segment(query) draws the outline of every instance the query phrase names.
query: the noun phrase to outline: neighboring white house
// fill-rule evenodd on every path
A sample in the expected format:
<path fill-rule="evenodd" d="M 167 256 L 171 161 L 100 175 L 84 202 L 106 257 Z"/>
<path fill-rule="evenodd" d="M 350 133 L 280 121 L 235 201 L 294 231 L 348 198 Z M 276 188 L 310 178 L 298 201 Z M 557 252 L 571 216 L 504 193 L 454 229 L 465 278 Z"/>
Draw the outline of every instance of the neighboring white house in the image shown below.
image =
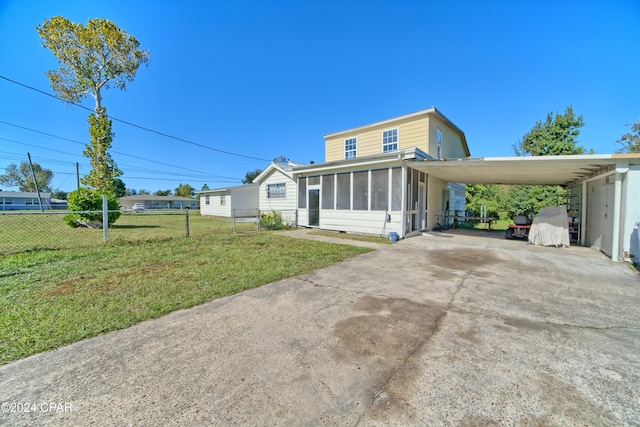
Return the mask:
<path fill-rule="evenodd" d="M 40 193 L 40 201 L 39 201 L 37 192 L 26 192 L 4 191 L 0 191 L 0 210 L 4 211 L 9 210 L 40 210 L 40 203 L 42 203 L 42 210 L 49 210 L 59 208 L 66 209 L 66 201 L 51 199 L 51 193 L 43 192 Z"/>
<path fill-rule="evenodd" d="M 246 185 L 206 190 L 198 192 L 200 199 L 200 211 L 201 215 L 209 216 L 232 217 L 235 209 L 237 216 L 239 211 L 242 211 L 241 215 L 245 216 L 252 211 L 257 211 L 259 207 L 258 193 L 259 189 L 258 184 L 248 184 Z"/>
<path fill-rule="evenodd" d="M 280 213 L 284 221 L 292 225 L 297 225 L 297 181 L 293 177 L 293 168 L 300 165 L 291 162 L 288 164 L 272 163 L 259 175 L 255 178 L 253 182 L 259 185 L 259 209 L 261 213 L 267 213 L 273 211 Z"/>

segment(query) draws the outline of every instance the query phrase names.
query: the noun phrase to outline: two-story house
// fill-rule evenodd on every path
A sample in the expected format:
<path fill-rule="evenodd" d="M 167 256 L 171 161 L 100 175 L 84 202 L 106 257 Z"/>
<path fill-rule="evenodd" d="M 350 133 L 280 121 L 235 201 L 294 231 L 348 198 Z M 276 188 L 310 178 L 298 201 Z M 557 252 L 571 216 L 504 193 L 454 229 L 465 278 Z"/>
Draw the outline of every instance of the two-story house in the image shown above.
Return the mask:
<path fill-rule="evenodd" d="M 465 185 L 447 183 L 411 166 L 418 161 L 469 157 L 469 151 L 464 132 L 433 107 L 428 109 L 367 125 L 325 135 L 325 163 L 294 168 L 294 176 L 297 180 L 298 225 L 341 231 L 387 235 L 393 231 L 402 237 L 410 233 L 434 227 L 436 223 L 445 221 L 444 212 L 451 210 L 464 210 Z"/>

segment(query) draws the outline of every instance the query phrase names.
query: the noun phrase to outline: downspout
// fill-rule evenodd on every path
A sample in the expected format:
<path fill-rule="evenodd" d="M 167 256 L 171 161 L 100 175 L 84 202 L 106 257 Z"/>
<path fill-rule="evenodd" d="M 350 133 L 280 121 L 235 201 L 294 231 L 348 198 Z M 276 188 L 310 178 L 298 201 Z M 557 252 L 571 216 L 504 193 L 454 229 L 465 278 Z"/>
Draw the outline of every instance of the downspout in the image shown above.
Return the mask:
<path fill-rule="evenodd" d="M 614 193 L 614 202 L 612 240 L 612 246 L 611 259 L 615 262 L 620 262 L 620 243 L 621 225 L 622 203 L 622 183 L 624 176 L 629 169 L 629 165 L 628 160 L 619 162 L 616 166 Z"/>

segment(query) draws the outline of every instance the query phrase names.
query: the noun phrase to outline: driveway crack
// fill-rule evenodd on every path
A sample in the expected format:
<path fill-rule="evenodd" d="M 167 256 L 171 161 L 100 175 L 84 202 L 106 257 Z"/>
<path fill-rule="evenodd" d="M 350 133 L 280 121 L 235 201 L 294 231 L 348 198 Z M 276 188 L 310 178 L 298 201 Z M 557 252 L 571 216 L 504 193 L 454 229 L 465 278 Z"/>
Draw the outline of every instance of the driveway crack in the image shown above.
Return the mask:
<path fill-rule="evenodd" d="M 453 307 L 455 298 L 462 288 L 465 282 L 474 269 L 470 269 L 460 281 L 453 292 L 451 293 L 451 297 L 441 315 L 436 318 L 431 329 L 424 339 L 417 343 L 413 349 L 402 361 L 396 368 L 391 371 L 383 381 L 379 388 L 372 396 L 365 410 L 359 415 L 354 424 L 354 426 L 358 426 L 366 412 L 369 410 L 384 393 L 391 380 L 395 377 L 397 373 L 407 365 L 408 361 L 416 355 L 438 332 L 442 324 L 443 319 L 447 316 L 449 312 Z"/>

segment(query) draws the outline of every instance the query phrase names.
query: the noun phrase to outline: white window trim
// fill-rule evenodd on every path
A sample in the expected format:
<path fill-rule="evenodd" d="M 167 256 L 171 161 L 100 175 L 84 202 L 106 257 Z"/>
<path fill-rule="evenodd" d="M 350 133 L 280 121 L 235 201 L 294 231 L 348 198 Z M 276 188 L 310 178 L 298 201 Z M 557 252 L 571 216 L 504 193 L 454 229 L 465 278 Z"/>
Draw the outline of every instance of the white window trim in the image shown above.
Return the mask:
<path fill-rule="evenodd" d="M 395 128 L 385 129 L 381 131 L 381 141 L 382 143 L 381 148 L 381 153 L 398 151 L 399 149 L 399 144 L 400 134 L 399 129 L 400 128 L 396 127 Z M 395 145 L 396 143 L 396 148 L 392 150 L 387 150 L 385 151 L 384 133 L 387 132 L 393 131 L 394 129 L 396 132 L 396 138 Z M 391 144 L 387 144 L 385 145 L 389 145 Z"/>
<path fill-rule="evenodd" d="M 271 184 L 267 184 L 267 199 L 286 199 L 286 183 L 269 183 Z M 274 190 L 277 186 L 279 189 L 281 185 L 282 189 L 282 192 L 278 191 L 270 191 L 270 188 L 274 187 Z"/>
<path fill-rule="evenodd" d="M 226 199 L 225 194 L 221 194 L 220 197 L 220 205 L 223 206 L 223 205 L 226 206 Z"/>
<path fill-rule="evenodd" d="M 350 138 L 345 138 L 344 143 L 344 158 L 347 159 L 353 158 L 357 158 L 357 153 L 358 139 L 357 137 L 354 137 Z M 351 150 L 347 150 L 347 141 L 351 141 L 349 140 L 354 140 L 354 144 L 355 148 Z M 347 154 L 352 152 L 353 153 L 353 157 L 348 157 Z"/>

